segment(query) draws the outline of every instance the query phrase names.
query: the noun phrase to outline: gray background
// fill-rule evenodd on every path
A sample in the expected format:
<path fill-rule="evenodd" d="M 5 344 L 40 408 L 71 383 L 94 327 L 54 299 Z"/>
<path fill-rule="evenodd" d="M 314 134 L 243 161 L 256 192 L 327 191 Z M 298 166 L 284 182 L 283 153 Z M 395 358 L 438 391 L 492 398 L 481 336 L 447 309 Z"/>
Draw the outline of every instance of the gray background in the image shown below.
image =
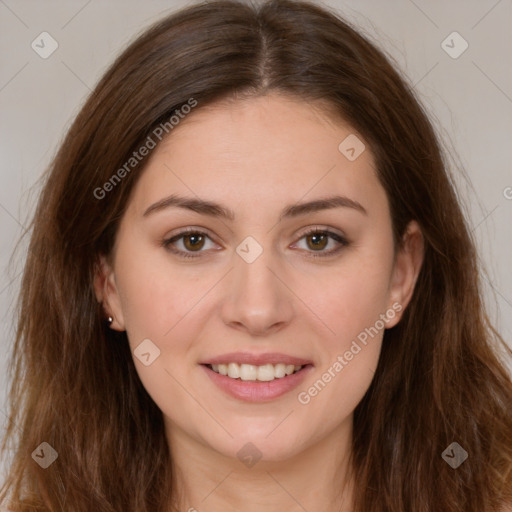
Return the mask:
<path fill-rule="evenodd" d="M 512 218 L 512 79 L 511 52 L 512 0 L 443 0 L 342 1 L 331 0 L 323 3 L 333 7 L 388 53 L 414 86 L 444 141 L 454 169 L 465 168 L 465 174 L 457 170 L 456 180 L 487 276 L 483 279 L 491 318 L 509 344 L 512 338 L 512 274 L 509 269 L 512 253 L 510 226 Z M 65 132 L 87 96 L 119 51 L 147 26 L 174 10 L 194 2 L 153 0 L 149 1 L 86 1 L 0 0 L 0 152 L 0 308 L 2 336 L 0 340 L 0 430 L 6 421 L 5 406 L 7 359 L 13 336 L 13 302 L 18 292 L 26 242 L 13 254 L 14 245 L 26 226 L 35 205 L 38 189 L 36 182 L 54 155 Z M 48 59 L 42 59 L 30 45 L 45 30 L 58 42 L 58 48 Z M 470 46 L 456 60 L 447 54 L 441 44 L 454 31 L 460 33 Z M 461 42 L 446 41 L 457 50 Z"/>

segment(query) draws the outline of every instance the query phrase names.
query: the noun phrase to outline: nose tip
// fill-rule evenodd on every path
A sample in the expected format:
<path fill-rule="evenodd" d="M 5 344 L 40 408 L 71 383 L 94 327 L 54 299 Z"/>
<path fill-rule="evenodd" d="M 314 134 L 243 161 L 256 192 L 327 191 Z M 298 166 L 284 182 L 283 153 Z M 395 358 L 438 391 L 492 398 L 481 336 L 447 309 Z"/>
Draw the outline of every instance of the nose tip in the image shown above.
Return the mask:
<path fill-rule="evenodd" d="M 263 314 L 257 318 L 257 315 L 253 315 L 244 319 L 245 320 L 232 321 L 229 325 L 237 330 L 249 333 L 251 336 L 260 338 L 269 336 L 275 333 L 281 329 L 285 322 L 279 321 L 273 323 L 269 325 L 269 323 Z"/>
<path fill-rule="evenodd" d="M 254 237 L 250 236 L 244 239 L 237 248 L 238 257 L 228 285 L 232 288 L 224 303 L 222 313 L 225 324 L 237 329 L 246 331 L 252 335 L 259 337 L 272 334 L 281 329 L 290 321 L 293 315 L 293 311 L 289 292 L 270 264 L 275 266 L 275 262 L 270 261 L 272 254 L 268 251 L 264 251 L 262 246 Z"/>

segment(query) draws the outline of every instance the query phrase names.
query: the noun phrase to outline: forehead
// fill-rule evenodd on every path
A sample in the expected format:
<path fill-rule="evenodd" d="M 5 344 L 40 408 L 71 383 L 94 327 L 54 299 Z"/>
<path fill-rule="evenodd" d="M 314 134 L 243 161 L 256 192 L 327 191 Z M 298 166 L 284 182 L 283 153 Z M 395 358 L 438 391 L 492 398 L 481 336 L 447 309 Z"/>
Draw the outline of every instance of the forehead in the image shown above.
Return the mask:
<path fill-rule="evenodd" d="M 249 207 L 264 209 L 282 206 L 283 201 L 290 202 L 338 193 L 349 196 L 355 200 L 383 207 L 387 204 L 384 191 L 377 178 L 373 156 L 363 137 L 355 132 L 348 124 L 325 114 L 322 105 L 274 94 L 261 97 L 224 101 L 201 108 L 200 104 L 173 129 L 154 150 L 136 186 L 130 207 L 140 212 L 150 203 L 174 192 L 214 200 L 244 210 Z"/>

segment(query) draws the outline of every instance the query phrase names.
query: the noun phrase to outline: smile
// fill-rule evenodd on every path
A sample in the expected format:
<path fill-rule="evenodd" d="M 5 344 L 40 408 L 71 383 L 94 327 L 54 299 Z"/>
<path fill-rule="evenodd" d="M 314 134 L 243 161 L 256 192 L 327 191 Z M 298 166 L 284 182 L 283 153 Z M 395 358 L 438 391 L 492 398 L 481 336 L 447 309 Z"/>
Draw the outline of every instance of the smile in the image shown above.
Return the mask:
<path fill-rule="evenodd" d="M 254 403 L 271 401 L 285 395 L 302 384 L 307 375 L 315 368 L 312 364 L 296 365 L 280 363 L 259 365 L 231 363 L 216 363 L 214 364 L 201 364 L 200 366 L 214 385 L 226 395 L 241 401 Z"/>
<path fill-rule="evenodd" d="M 265 364 L 260 366 L 248 364 L 240 364 L 232 362 L 225 364 L 218 364 L 206 365 L 216 373 L 234 379 L 239 379 L 243 381 L 254 381 L 269 382 L 276 379 L 280 379 L 298 372 L 304 367 L 301 365 L 296 365 L 280 363 L 276 364 Z"/>

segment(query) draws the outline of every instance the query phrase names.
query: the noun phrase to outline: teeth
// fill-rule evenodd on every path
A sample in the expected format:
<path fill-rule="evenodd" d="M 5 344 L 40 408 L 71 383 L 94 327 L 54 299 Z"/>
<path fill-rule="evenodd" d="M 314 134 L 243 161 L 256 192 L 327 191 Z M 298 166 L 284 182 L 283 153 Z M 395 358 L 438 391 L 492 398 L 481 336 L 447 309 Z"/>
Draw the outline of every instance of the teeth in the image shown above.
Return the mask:
<path fill-rule="evenodd" d="M 275 365 L 269 364 L 258 366 L 246 364 L 230 363 L 226 364 L 216 364 L 210 366 L 213 371 L 222 375 L 235 379 L 240 379 L 243 381 L 263 381 L 265 382 L 272 381 L 277 378 L 282 378 L 292 374 L 302 369 L 302 366 L 287 365 L 280 363 Z"/>
<path fill-rule="evenodd" d="M 285 376 L 286 374 L 286 365 L 282 364 L 276 364 L 274 368 L 274 374 L 275 378 L 281 378 Z"/>
<path fill-rule="evenodd" d="M 238 364 L 234 363 L 229 363 L 228 366 L 228 376 L 235 379 L 240 377 L 240 367 Z"/>
<path fill-rule="evenodd" d="M 265 364 L 267 365 L 259 366 L 257 369 L 257 380 L 262 381 L 270 381 L 274 380 L 275 376 L 275 371 L 274 366 L 270 364 Z"/>
<path fill-rule="evenodd" d="M 240 366 L 240 370 L 239 375 L 241 380 L 246 381 L 253 381 L 257 379 L 258 375 L 258 367 L 253 365 L 243 364 L 241 365 Z"/>

